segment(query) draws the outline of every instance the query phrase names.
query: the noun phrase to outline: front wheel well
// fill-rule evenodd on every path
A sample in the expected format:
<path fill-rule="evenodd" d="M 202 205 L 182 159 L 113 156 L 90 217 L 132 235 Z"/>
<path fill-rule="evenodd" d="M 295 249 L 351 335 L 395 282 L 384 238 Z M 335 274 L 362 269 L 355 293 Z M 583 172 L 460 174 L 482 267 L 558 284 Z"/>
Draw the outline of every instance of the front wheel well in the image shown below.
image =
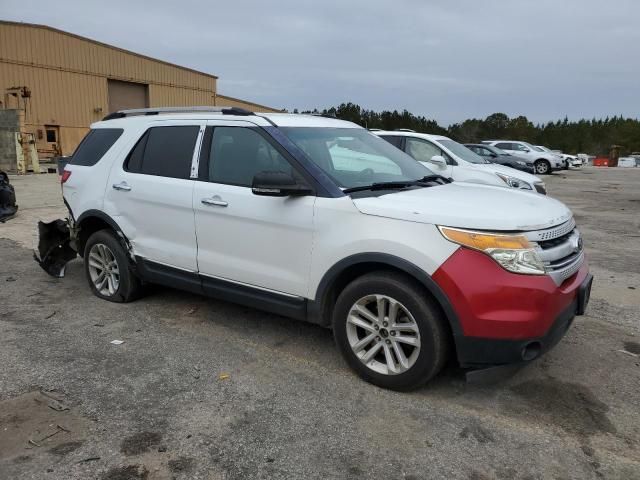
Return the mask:
<path fill-rule="evenodd" d="M 454 333 L 455 326 L 453 324 L 456 320 L 451 318 L 453 314 L 447 311 L 441 302 L 441 299 L 434 295 L 421 279 L 402 268 L 382 262 L 368 261 L 350 265 L 343 269 L 332 280 L 328 286 L 324 289 L 322 295 L 315 299 L 320 303 L 319 319 L 317 319 L 317 323 L 327 326 L 331 325 L 332 313 L 338 297 L 347 285 L 356 279 L 366 274 L 374 272 L 391 272 L 400 274 L 404 276 L 410 281 L 416 284 L 425 295 L 431 300 L 433 304 L 439 311 L 445 320 L 445 324 L 447 328 L 447 335 L 453 349 L 455 350 Z"/>

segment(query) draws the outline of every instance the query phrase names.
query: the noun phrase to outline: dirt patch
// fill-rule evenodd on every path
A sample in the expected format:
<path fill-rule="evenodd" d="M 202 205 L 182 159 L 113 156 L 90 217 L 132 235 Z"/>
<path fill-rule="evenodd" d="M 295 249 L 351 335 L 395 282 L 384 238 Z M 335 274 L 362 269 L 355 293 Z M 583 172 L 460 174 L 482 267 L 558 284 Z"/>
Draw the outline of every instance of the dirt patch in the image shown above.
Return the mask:
<path fill-rule="evenodd" d="M 126 438 L 122 442 L 120 452 L 128 456 L 137 455 L 150 451 L 151 447 L 158 446 L 162 439 L 162 435 L 157 432 L 140 432 Z"/>
<path fill-rule="evenodd" d="M 460 438 L 466 439 L 472 437 L 474 437 L 478 442 L 483 444 L 491 442 L 495 442 L 495 438 L 491 432 L 485 428 L 477 424 L 465 426 L 459 434 Z"/>
<path fill-rule="evenodd" d="M 128 465 L 126 466 L 116 467 L 112 468 L 103 475 L 101 480 L 146 480 L 149 475 L 148 469 L 143 465 Z"/>
<path fill-rule="evenodd" d="M 49 453 L 62 456 L 66 455 L 76 450 L 83 445 L 83 441 L 74 441 L 72 442 L 66 442 L 53 447 L 48 450 Z"/>
<path fill-rule="evenodd" d="M 543 380 L 533 380 L 513 386 L 512 390 L 522 401 L 510 406 L 516 408 L 518 412 L 527 415 L 534 411 L 540 420 L 551 425 L 559 426 L 567 432 L 582 435 L 591 435 L 599 433 L 615 433 L 616 429 L 606 414 L 609 410 L 608 406 L 599 400 L 595 396 L 589 389 L 582 385 L 559 381 L 554 379 L 547 379 Z"/>
<path fill-rule="evenodd" d="M 58 455 L 64 455 L 77 448 L 71 448 L 76 444 L 81 445 L 88 427 L 88 420 L 80 416 L 61 393 L 34 391 L 17 397 L 0 402 L 0 426 L 0 460 L 8 459 L 41 452 L 45 450 Z"/>
<path fill-rule="evenodd" d="M 193 467 L 194 460 L 191 458 L 183 456 L 181 456 L 176 459 L 168 461 L 168 466 L 171 472 L 176 473 L 182 472 L 186 472 L 190 471 Z"/>
<path fill-rule="evenodd" d="M 624 349 L 628 352 L 638 355 L 640 355 L 640 343 L 629 341 L 625 342 L 624 343 Z"/>

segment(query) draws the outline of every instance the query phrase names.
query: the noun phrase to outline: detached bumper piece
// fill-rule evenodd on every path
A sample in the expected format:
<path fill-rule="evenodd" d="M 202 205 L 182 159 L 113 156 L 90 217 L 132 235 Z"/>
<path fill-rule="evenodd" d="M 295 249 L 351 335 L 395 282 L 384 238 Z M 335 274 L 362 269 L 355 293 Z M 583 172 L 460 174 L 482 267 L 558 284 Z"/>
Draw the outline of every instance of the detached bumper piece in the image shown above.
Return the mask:
<path fill-rule="evenodd" d="M 16 198 L 14 188 L 10 183 L 8 175 L 4 172 L 0 171 L 0 223 L 3 223 L 13 217 L 16 213 L 18 209 L 18 205 L 16 203 Z"/>
<path fill-rule="evenodd" d="M 60 278 L 64 276 L 66 264 L 77 256 L 76 251 L 72 248 L 71 243 L 70 229 L 67 221 L 59 219 L 49 223 L 38 222 L 38 231 L 39 235 L 38 248 L 34 254 L 34 258 L 38 263 L 49 275 Z"/>

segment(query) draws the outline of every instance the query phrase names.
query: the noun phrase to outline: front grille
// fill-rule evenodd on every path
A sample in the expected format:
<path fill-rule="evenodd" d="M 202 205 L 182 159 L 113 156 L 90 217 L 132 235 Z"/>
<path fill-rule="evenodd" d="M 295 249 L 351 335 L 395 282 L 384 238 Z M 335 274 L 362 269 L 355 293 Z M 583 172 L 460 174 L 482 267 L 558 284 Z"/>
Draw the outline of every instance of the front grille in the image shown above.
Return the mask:
<path fill-rule="evenodd" d="M 563 224 L 546 230 L 527 232 L 526 235 L 536 246 L 536 251 L 544 263 L 547 272 L 557 285 L 559 285 L 578 271 L 584 261 L 584 252 L 580 233 L 575 227 L 575 222 L 571 219 Z"/>
<path fill-rule="evenodd" d="M 537 244 L 544 250 L 549 249 L 562 244 L 566 242 L 573 234 L 574 230 L 573 230 L 568 233 L 559 237 L 552 239 L 541 241 Z"/>

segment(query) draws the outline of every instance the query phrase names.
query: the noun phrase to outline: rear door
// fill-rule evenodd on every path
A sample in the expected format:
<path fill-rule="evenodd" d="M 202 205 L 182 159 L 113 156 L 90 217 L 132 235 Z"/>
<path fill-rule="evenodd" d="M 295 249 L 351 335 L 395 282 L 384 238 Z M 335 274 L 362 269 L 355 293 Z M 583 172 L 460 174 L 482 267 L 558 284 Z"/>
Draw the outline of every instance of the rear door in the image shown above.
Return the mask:
<path fill-rule="evenodd" d="M 496 147 L 508 153 L 513 154 L 515 153 L 514 146 L 514 144 L 509 142 L 500 142 L 493 145 Z"/>
<path fill-rule="evenodd" d="M 153 262 L 193 272 L 197 271 L 197 250 L 192 200 L 195 180 L 191 179 L 191 167 L 204 132 L 204 125 L 187 121 L 155 122 L 144 132 L 123 161 L 114 163 L 106 189 L 104 209 L 119 225 L 132 244 L 135 254 Z"/>
<path fill-rule="evenodd" d="M 297 176 L 301 175 L 290 163 L 285 152 L 260 129 L 248 123 L 216 121 L 210 123 L 206 133 L 199 165 L 199 180 L 196 184 L 193 199 L 198 245 L 198 265 L 205 291 L 212 289 L 222 280 L 301 297 L 306 297 L 313 239 L 313 211 L 316 197 L 312 195 L 300 197 L 279 197 L 257 196 L 252 193 L 251 184 L 255 174 L 262 171 L 283 171 Z"/>

